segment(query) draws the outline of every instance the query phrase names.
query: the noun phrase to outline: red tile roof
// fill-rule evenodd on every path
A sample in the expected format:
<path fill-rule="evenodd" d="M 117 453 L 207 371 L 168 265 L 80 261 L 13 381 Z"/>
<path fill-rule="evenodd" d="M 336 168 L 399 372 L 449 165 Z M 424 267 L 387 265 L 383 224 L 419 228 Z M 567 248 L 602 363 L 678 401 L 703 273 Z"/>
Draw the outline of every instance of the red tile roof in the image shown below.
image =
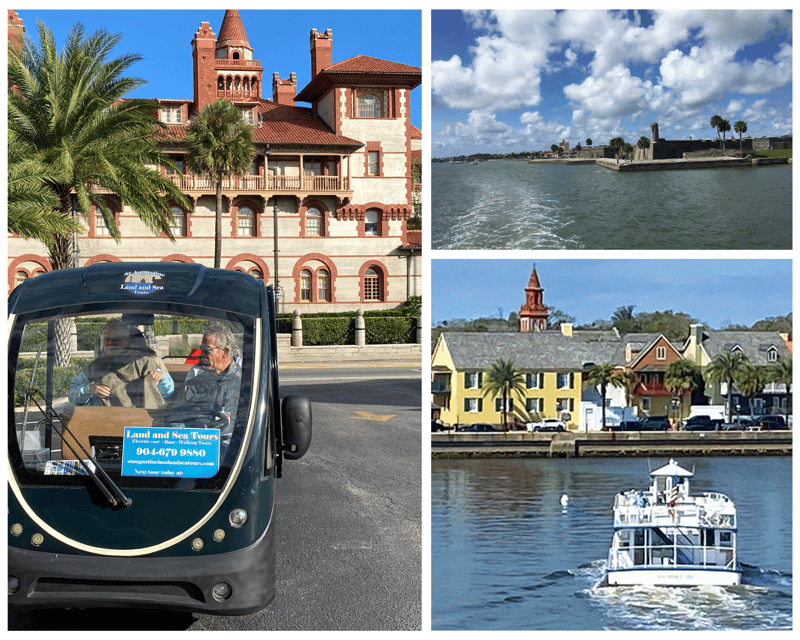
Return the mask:
<path fill-rule="evenodd" d="M 421 248 L 422 242 L 422 230 L 406 230 L 403 239 L 403 248 Z"/>
<path fill-rule="evenodd" d="M 301 144 L 351 147 L 350 152 L 363 147 L 363 143 L 354 139 L 333 134 L 322 120 L 316 116 L 310 108 L 282 105 L 262 99 L 256 108 L 256 123 L 261 115 L 261 126 L 254 128 L 253 140 L 257 143 L 282 144 Z M 166 141 L 179 143 L 185 140 L 186 126 L 182 125 L 169 126 L 161 136 Z"/>
<path fill-rule="evenodd" d="M 217 46 L 229 43 L 242 43 L 250 48 L 247 36 L 240 16 L 238 10 L 226 10 L 220 29 L 219 36 L 217 40 Z"/>
<path fill-rule="evenodd" d="M 378 84 L 385 86 L 407 86 L 413 89 L 421 83 L 421 69 L 405 64 L 359 55 L 332 65 L 321 71 L 295 98 L 298 102 L 313 102 L 321 97 L 331 88 L 337 85 L 360 86 L 368 86 Z"/>

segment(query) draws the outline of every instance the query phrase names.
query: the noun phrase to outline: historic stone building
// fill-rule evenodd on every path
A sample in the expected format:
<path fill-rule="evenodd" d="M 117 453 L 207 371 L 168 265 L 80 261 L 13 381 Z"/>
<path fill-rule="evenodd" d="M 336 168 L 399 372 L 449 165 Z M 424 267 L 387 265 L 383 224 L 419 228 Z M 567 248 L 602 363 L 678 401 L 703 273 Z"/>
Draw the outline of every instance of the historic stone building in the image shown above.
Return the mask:
<path fill-rule="evenodd" d="M 634 148 L 634 161 L 641 161 L 667 159 L 677 159 L 694 155 L 718 154 L 722 152 L 720 142 L 717 138 L 709 139 L 669 140 L 660 137 L 658 123 L 653 121 L 650 126 L 649 147 L 642 149 L 633 140 Z M 792 135 L 780 137 L 767 137 L 757 138 L 745 137 L 740 140 L 734 137 L 725 140 L 725 152 L 730 155 L 740 151 L 779 149 L 792 149 Z M 576 156 L 583 159 L 602 158 L 615 158 L 615 150 L 606 144 L 582 149 L 576 152 Z"/>
<path fill-rule="evenodd" d="M 254 125 L 255 156 L 248 174 L 223 182 L 222 267 L 246 272 L 278 287 L 281 310 L 329 311 L 395 307 L 412 295 L 421 295 L 421 232 L 407 229 L 418 185 L 411 167 L 421 151 L 421 131 L 410 123 L 410 92 L 421 83 L 421 68 L 361 55 L 333 63 L 333 32 L 310 30 L 311 82 L 298 92 L 295 72 L 282 79 L 277 72 L 270 78 L 272 95 L 267 98 L 263 69 L 237 10 L 226 10 L 217 35 L 208 22 L 202 22 L 191 40 L 194 96 L 190 99 L 154 99 L 159 119 L 169 127 L 162 145 L 184 173 L 170 176 L 195 205 L 191 212 L 173 206 L 175 242 L 152 235 L 124 202 L 109 194 L 123 241 L 116 243 L 109 235 L 102 216 L 95 214 L 80 218 L 87 232 L 78 237 L 76 267 L 103 261 L 146 260 L 194 262 L 213 266 L 215 198 L 210 179 L 184 171 L 186 123 L 205 105 L 220 98 L 238 105 L 243 118 Z M 8 290 L 20 281 L 51 269 L 46 249 L 41 243 L 8 237 Z M 9 35 L 21 22 L 15 11 L 9 11 Z"/>

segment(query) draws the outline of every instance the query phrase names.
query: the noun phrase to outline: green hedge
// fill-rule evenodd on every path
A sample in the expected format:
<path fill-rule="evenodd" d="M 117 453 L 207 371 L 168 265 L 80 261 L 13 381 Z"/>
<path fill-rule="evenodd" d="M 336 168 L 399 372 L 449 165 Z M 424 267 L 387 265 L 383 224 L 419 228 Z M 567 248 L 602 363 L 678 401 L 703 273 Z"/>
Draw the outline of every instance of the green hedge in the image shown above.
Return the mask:
<path fill-rule="evenodd" d="M 90 360 L 86 358 L 72 358 L 69 367 L 64 368 L 56 367 L 53 372 L 53 394 L 55 398 L 67 396 L 72 379 L 77 375 Z M 19 359 L 15 379 L 14 400 L 15 406 L 23 406 L 25 392 L 30 380 L 34 359 Z M 33 386 L 44 394 L 46 387 L 46 363 L 43 357 L 38 364 Z M 41 399 L 37 397 L 38 402 L 43 403 Z"/>

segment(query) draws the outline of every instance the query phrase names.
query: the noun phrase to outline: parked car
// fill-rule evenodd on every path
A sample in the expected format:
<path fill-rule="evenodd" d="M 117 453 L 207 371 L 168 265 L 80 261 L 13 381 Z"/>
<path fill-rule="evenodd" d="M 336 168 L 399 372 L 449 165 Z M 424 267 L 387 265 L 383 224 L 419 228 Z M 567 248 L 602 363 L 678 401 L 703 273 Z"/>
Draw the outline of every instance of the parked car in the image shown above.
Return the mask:
<path fill-rule="evenodd" d="M 784 430 L 788 429 L 784 416 L 774 415 L 769 415 L 758 418 L 754 423 L 759 426 L 761 430 Z"/>
<path fill-rule="evenodd" d="M 753 421 L 750 418 L 738 416 L 732 418 L 730 423 L 723 423 L 719 429 L 726 431 L 735 430 L 747 430 L 754 425 Z"/>
<path fill-rule="evenodd" d="M 670 429 L 670 424 L 667 416 L 647 416 L 640 422 L 640 431 L 666 431 Z"/>
<path fill-rule="evenodd" d="M 469 425 L 465 425 L 457 427 L 456 431 L 467 432 L 494 432 L 495 430 L 493 426 L 489 424 L 483 423 L 476 423 Z"/>
<path fill-rule="evenodd" d="M 630 420 L 626 421 L 622 421 L 616 425 L 607 425 L 605 430 L 618 431 L 639 431 L 641 428 L 641 421 L 637 420 Z"/>
<path fill-rule="evenodd" d="M 718 430 L 721 421 L 717 420 L 713 420 L 709 415 L 697 415 L 689 418 L 684 421 L 682 427 L 683 431 L 713 431 Z"/>
<path fill-rule="evenodd" d="M 532 422 L 527 424 L 527 430 L 534 432 L 561 432 L 565 431 L 565 425 L 558 419 L 545 419 L 537 422 Z"/>

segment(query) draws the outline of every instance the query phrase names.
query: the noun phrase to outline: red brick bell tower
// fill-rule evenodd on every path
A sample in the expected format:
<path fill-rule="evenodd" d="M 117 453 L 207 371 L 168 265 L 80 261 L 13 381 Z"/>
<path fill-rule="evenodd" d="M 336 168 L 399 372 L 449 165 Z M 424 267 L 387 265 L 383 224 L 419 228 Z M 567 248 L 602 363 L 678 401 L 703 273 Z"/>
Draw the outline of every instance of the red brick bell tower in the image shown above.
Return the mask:
<path fill-rule="evenodd" d="M 536 269 L 534 264 L 533 270 L 528 285 L 525 290 L 526 296 L 526 300 L 520 309 L 519 314 L 519 328 L 520 332 L 528 332 L 541 331 L 547 329 L 548 308 L 543 303 L 543 289 L 540 285 Z"/>
<path fill-rule="evenodd" d="M 193 59 L 194 101 L 195 109 L 199 111 L 207 104 L 221 98 L 244 105 L 255 105 L 261 97 L 262 79 L 263 70 L 259 60 L 253 60 L 253 50 L 250 45 L 238 10 L 226 10 L 220 27 L 218 39 L 207 22 L 202 22 L 192 41 Z"/>

